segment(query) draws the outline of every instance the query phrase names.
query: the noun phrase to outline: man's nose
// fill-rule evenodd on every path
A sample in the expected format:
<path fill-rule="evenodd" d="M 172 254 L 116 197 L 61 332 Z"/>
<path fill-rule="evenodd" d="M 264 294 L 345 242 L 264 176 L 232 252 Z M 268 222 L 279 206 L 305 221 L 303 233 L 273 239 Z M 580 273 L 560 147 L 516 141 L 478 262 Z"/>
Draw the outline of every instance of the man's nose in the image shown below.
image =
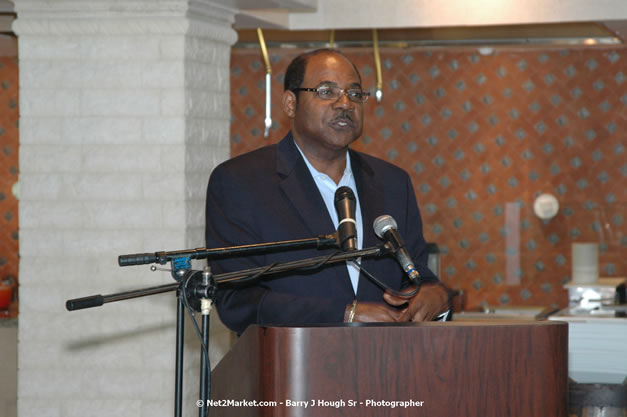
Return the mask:
<path fill-rule="evenodd" d="M 342 90 L 339 97 L 338 97 L 334 103 L 334 107 L 339 108 L 347 109 L 349 110 L 354 108 L 354 103 L 349 99 L 346 91 Z"/>

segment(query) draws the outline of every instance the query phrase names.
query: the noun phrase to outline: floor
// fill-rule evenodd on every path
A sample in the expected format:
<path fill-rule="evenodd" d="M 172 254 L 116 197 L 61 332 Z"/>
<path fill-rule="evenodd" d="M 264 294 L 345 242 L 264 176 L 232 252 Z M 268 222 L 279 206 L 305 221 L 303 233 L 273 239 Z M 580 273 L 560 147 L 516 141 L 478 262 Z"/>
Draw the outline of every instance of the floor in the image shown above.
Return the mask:
<path fill-rule="evenodd" d="M 11 417 L 17 417 L 17 319 L 0 319 L 0 416 Z"/>

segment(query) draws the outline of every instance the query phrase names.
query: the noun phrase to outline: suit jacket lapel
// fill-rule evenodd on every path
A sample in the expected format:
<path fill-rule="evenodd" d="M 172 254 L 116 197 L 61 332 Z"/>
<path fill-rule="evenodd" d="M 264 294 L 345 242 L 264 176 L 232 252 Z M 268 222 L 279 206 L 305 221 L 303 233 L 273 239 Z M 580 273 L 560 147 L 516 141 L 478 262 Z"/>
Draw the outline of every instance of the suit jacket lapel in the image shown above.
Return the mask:
<path fill-rule="evenodd" d="M 313 179 L 293 140 L 290 132 L 278 145 L 277 152 L 277 173 L 283 177 L 280 186 L 286 197 L 309 230 L 312 237 L 323 234 L 334 233 L 334 227 L 325 204 Z"/>
<path fill-rule="evenodd" d="M 319 212 L 328 213 L 326 206 L 308 169 L 293 141 L 291 133 L 286 136 L 278 145 L 277 158 L 277 172 L 284 178 L 280 185 L 287 198 L 314 236 L 333 232 L 333 225 L 329 215 L 321 216 Z M 373 246 L 382 243 L 375 234 L 372 227 L 375 218 L 383 214 L 384 204 L 382 197 L 384 189 L 383 184 L 375 177 L 372 169 L 369 165 L 357 152 L 351 150 L 351 167 L 354 175 L 361 207 L 364 233 L 363 247 Z"/>
<path fill-rule="evenodd" d="M 374 232 L 373 225 L 375 218 L 383 214 L 384 206 L 383 196 L 384 194 L 384 186 L 376 177 L 373 170 L 362 156 L 354 151 L 350 151 L 351 163 L 361 209 L 363 226 L 363 238 L 362 247 L 366 248 L 379 245 L 383 242 L 378 238 Z M 360 274 L 358 289 L 358 299 L 364 295 L 364 291 L 370 292 L 364 288 L 373 288 L 368 279 L 364 274 Z M 367 270 L 373 271 L 371 264 L 374 258 L 364 258 L 361 262 Z"/>
<path fill-rule="evenodd" d="M 277 172 L 283 179 L 279 185 L 292 207 L 298 214 L 311 233 L 311 237 L 323 234 L 330 234 L 336 232 L 326 206 L 312 176 L 294 142 L 290 132 L 277 146 Z M 349 275 L 346 267 L 327 268 L 327 273 L 334 275 L 342 291 L 352 295 L 353 290 Z"/>
<path fill-rule="evenodd" d="M 372 226 L 375 218 L 383 214 L 384 206 L 383 196 L 384 192 L 383 184 L 376 178 L 372 169 L 361 155 L 351 150 L 351 163 L 361 207 L 363 226 L 363 248 L 379 245 L 381 241 L 375 234 Z"/>

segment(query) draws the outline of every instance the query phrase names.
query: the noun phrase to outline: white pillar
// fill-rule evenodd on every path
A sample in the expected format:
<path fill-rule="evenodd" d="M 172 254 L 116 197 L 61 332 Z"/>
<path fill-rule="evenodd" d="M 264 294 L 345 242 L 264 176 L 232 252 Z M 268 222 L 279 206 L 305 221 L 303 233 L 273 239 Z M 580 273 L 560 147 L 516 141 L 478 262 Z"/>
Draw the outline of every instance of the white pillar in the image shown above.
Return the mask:
<path fill-rule="evenodd" d="M 23 416 L 169 416 L 173 415 L 175 308 L 174 293 L 108 304 L 98 308 L 72 312 L 65 311 L 64 300 L 95 294 L 105 294 L 174 282 L 167 272 L 150 273 L 147 266 L 121 268 L 116 265 L 119 254 L 204 247 L 204 202 L 207 179 L 214 166 L 229 156 L 229 57 L 236 35 L 231 26 L 235 12 L 205 0 L 90 0 L 41 1 L 14 0 L 17 17 L 13 27 L 18 36 L 20 75 L 20 282 L 18 415 Z M 196 336 L 188 326 L 184 415 L 196 414 L 198 345 Z M 231 336 L 223 329 L 212 340 L 214 359 L 227 347 Z"/>

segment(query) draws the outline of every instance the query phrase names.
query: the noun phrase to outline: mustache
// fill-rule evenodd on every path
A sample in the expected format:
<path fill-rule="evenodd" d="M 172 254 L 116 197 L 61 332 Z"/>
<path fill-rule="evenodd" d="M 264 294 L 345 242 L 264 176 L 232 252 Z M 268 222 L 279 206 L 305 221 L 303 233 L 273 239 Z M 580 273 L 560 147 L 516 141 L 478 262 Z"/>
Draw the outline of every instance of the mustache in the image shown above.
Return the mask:
<path fill-rule="evenodd" d="M 346 110 L 342 110 L 333 120 L 333 121 L 344 120 L 349 120 L 347 121 L 353 122 L 353 117 L 350 111 Z"/>

